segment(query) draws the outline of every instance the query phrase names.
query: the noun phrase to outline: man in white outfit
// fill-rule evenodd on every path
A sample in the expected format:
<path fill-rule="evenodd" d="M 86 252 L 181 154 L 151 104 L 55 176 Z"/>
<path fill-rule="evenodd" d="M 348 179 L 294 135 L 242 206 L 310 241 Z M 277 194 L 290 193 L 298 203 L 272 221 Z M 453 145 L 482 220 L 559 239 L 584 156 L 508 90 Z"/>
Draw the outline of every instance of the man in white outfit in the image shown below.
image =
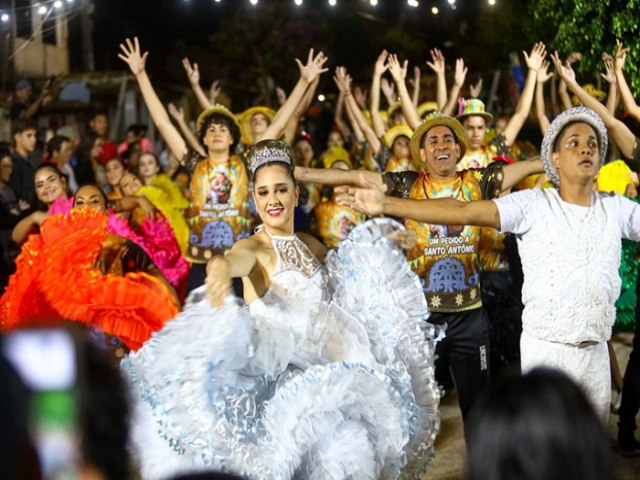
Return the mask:
<path fill-rule="evenodd" d="M 606 343 L 610 336 L 615 317 L 615 304 L 620 292 L 619 268 L 621 252 L 621 237 L 640 241 L 640 206 L 619 195 L 593 191 L 593 186 L 606 153 L 608 132 L 599 116 L 587 108 L 580 107 L 565 111 L 554 120 L 544 137 L 541 153 L 546 172 L 557 188 L 524 190 L 490 201 L 460 202 L 450 199 L 420 201 L 386 197 L 381 190 L 361 179 L 360 188 L 349 188 L 341 197 L 341 201 L 371 215 L 384 214 L 430 223 L 490 226 L 516 235 L 524 272 L 523 301 L 523 331 L 521 339 L 522 370 L 526 371 L 538 366 L 554 367 L 564 371 L 582 386 L 602 420 L 607 421 L 610 400 L 610 381 L 609 360 Z"/>

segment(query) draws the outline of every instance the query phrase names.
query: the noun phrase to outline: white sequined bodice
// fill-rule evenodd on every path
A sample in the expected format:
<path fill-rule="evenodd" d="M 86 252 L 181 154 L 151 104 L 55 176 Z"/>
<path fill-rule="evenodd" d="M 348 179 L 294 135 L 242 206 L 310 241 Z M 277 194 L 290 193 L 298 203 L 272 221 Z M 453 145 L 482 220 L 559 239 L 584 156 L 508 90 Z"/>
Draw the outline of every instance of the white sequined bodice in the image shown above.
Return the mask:
<path fill-rule="evenodd" d="M 274 250 L 277 258 L 276 266 L 272 275 L 271 284 L 263 297 L 252 302 L 249 306 L 251 314 L 263 314 L 264 310 L 275 304 L 284 304 L 292 308 L 298 308 L 307 309 L 317 305 L 322 301 L 328 299 L 327 287 L 328 283 L 325 270 L 322 265 L 305 244 L 295 235 L 285 237 L 269 235 L 272 240 Z"/>
<path fill-rule="evenodd" d="M 575 344 L 586 341 L 603 341 L 609 339 L 615 316 L 615 302 L 620 292 L 621 282 L 618 273 L 621 251 L 621 228 L 618 219 L 605 209 L 601 197 L 597 194 L 593 194 L 591 207 L 579 207 L 564 202 L 555 190 L 545 189 L 537 192 L 533 212 L 532 229 L 518 239 L 518 248 L 521 256 L 525 279 L 521 296 L 525 307 L 523 314 L 523 330 L 539 339 Z"/>

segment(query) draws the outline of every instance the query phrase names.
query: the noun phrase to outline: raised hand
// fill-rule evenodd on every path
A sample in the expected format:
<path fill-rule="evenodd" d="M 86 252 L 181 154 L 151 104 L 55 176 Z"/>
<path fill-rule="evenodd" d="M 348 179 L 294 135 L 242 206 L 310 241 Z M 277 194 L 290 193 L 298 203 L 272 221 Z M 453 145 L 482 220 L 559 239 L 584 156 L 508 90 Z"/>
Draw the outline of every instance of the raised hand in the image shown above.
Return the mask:
<path fill-rule="evenodd" d="M 367 181 L 364 175 L 361 172 L 358 177 L 358 186 L 354 187 L 344 187 L 335 189 L 335 198 L 338 204 L 349 207 L 355 210 L 371 216 L 383 215 L 384 211 L 385 195 L 381 189 L 376 185 Z"/>
<path fill-rule="evenodd" d="M 389 54 L 387 50 L 383 50 L 376 60 L 374 67 L 374 76 L 382 76 L 388 68 L 386 61 Z"/>
<path fill-rule="evenodd" d="M 225 298 L 231 293 L 232 284 L 228 262 L 224 257 L 216 256 L 206 266 L 207 274 L 205 281 L 207 297 L 214 308 L 219 308 L 223 305 Z"/>
<path fill-rule="evenodd" d="M 540 68 L 537 73 L 537 82 L 540 83 L 544 83 L 548 81 L 549 79 L 553 77 L 554 73 L 552 72 L 548 72 L 549 65 L 550 65 L 548 61 L 546 59 L 542 64 Z"/>
<path fill-rule="evenodd" d="M 137 76 L 145 71 L 146 60 L 148 56 L 148 52 L 141 54 L 139 42 L 137 37 L 134 37 L 133 42 L 130 38 L 125 39 L 125 43 L 119 45 L 122 52 L 118 54 L 118 57 L 124 61 L 129 67 L 132 73 Z"/>
<path fill-rule="evenodd" d="M 628 48 L 625 48 L 620 40 L 616 40 L 616 44 L 615 55 L 614 65 L 615 71 L 622 71 L 625 63 L 628 52 Z"/>
<path fill-rule="evenodd" d="M 468 70 L 468 69 L 464 64 L 464 59 L 457 59 L 456 61 L 454 79 L 454 84 L 459 87 L 462 87 L 464 84 Z"/>
<path fill-rule="evenodd" d="M 414 73 L 414 77 L 412 80 L 412 81 L 414 85 L 418 85 L 420 83 L 421 75 L 421 71 L 419 66 L 417 64 L 414 68 L 413 73 Z"/>
<path fill-rule="evenodd" d="M 567 58 L 565 62 L 566 64 L 570 66 L 574 63 L 581 60 L 583 55 L 579 52 L 572 52 Z"/>
<path fill-rule="evenodd" d="M 605 68 L 605 73 L 601 73 L 601 77 L 606 80 L 610 84 L 616 83 L 615 68 L 615 61 L 613 57 L 609 54 L 603 51 L 602 58 Z"/>
<path fill-rule="evenodd" d="M 484 79 L 480 78 L 479 79 L 476 83 L 469 86 L 470 97 L 474 99 L 478 98 L 481 92 L 483 84 L 483 80 Z"/>
<path fill-rule="evenodd" d="M 430 52 L 432 60 L 431 62 L 427 61 L 426 64 L 437 74 L 445 74 L 445 70 L 446 66 L 445 59 L 442 53 L 439 49 L 431 49 Z"/>
<path fill-rule="evenodd" d="M 190 83 L 193 85 L 199 85 L 200 80 L 200 76 L 198 64 L 196 63 L 191 64 L 188 58 L 182 58 L 182 63 Z"/>
<path fill-rule="evenodd" d="M 172 103 L 168 103 L 168 110 L 172 117 L 177 121 L 183 121 L 184 119 L 184 110 L 181 108 L 176 107 L 176 105 Z"/>
<path fill-rule="evenodd" d="M 571 65 L 567 63 L 563 64 L 559 56 L 557 51 L 551 55 L 552 61 L 560 77 L 568 86 L 576 84 L 576 77 Z"/>
<path fill-rule="evenodd" d="M 275 91 L 276 95 L 279 105 L 283 105 L 286 101 L 287 99 L 287 95 L 283 88 L 279 87 L 276 87 Z"/>
<path fill-rule="evenodd" d="M 320 74 L 325 72 L 329 69 L 323 67 L 328 59 L 323 52 L 320 52 L 314 56 L 314 50 L 310 48 L 308 56 L 307 63 L 303 65 L 299 59 L 295 59 L 296 62 L 300 70 L 300 74 L 301 78 L 305 79 L 308 83 L 312 83 Z"/>
<path fill-rule="evenodd" d="M 542 65 L 546 55 L 546 48 L 543 42 L 539 42 L 533 45 L 530 55 L 523 51 L 523 52 L 527 66 L 530 70 L 539 71 Z"/>
<path fill-rule="evenodd" d="M 211 101 L 212 104 L 215 104 L 218 97 L 222 91 L 222 87 L 219 81 L 215 80 L 211 85 L 209 91 L 209 97 Z"/>
<path fill-rule="evenodd" d="M 395 82 L 402 82 L 406 77 L 408 65 L 408 60 L 405 60 L 401 65 L 396 54 L 391 54 L 388 58 L 387 62 L 389 70 Z"/>
<path fill-rule="evenodd" d="M 345 67 L 341 66 L 335 68 L 334 80 L 338 88 L 343 95 L 350 93 L 350 86 L 351 84 L 349 75 L 348 75 Z"/>
<path fill-rule="evenodd" d="M 381 80 L 381 84 L 380 86 L 383 93 L 387 99 L 394 99 L 396 98 L 395 91 L 395 85 L 386 78 L 382 78 Z"/>

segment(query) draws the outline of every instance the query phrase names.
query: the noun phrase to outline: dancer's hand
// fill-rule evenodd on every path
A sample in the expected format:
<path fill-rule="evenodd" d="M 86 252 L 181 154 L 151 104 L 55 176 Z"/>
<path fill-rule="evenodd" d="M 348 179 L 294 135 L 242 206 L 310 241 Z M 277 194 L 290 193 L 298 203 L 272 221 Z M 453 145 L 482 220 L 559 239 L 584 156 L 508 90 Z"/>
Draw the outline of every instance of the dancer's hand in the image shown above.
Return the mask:
<path fill-rule="evenodd" d="M 196 63 L 191 64 L 188 58 L 182 58 L 182 63 L 188 78 L 191 85 L 199 85 L 200 80 L 200 76 L 198 64 Z"/>
<path fill-rule="evenodd" d="M 552 72 L 548 72 L 549 64 L 549 62 L 545 60 L 542 64 L 540 68 L 537 73 L 537 82 L 540 83 L 546 83 L 549 79 L 553 77 L 554 73 Z"/>
<path fill-rule="evenodd" d="M 454 83 L 456 86 L 461 88 L 464 84 L 468 70 L 464 63 L 464 60 L 460 58 L 456 60 L 455 70 L 454 77 Z"/>
<path fill-rule="evenodd" d="M 434 48 L 430 50 L 431 58 L 432 58 L 432 62 L 427 61 L 426 63 L 433 71 L 437 75 L 444 75 L 446 66 L 445 59 L 442 53 L 439 49 Z"/>
<path fill-rule="evenodd" d="M 226 297 L 231 293 L 232 285 L 229 263 L 223 256 L 217 256 L 208 262 L 206 269 L 207 275 L 205 281 L 207 297 L 214 308 L 221 308 Z"/>
<path fill-rule="evenodd" d="M 168 106 L 168 110 L 170 114 L 176 121 L 181 122 L 179 121 L 184 121 L 185 116 L 184 111 L 183 109 L 178 107 L 174 104 L 169 102 Z"/>
<path fill-rule="evenodd" d="M 359 174 L 358 179 L 357 186 L 341 187 L 335 189 L 337 203 L 341 205 L 349 207 L 355 210 L 370 216 L 378 216 L 384 214 L 385 195 L 383 191 L 376 185 L 367 181 L 363 174 Z"/>
<path fill-rule="evenodd" d="M 141 54 L 139 42 L 137 36 L 132 40 L 128 38 L 124 40 L 126 44 L 121 43 L 120 46 L 122 53 L 118 54 L 118 57 L 127 63 L 132 73 L 137 76 L 145 71 L 146 60 L 148 56 L 148 52 Z"/>
<path fill-rule="evenodd" d="M 388 239 L 394 242 L 395 245 L 404 250 L 408 250 L 414 247 L 417 242 L 417 238 L 416 231 L 411 229 L 405 230 L 398 230 L 388 235 Z"/>
<path fill-rule="evenodd" d="M 539 71 L 543 64 L 546 54 L 546 48 L 544 43 L 538 41 L 532 48 L 532 49 L 529 55 L 525 50 L 523 52 L 527 66 L 530 70 Z"/>

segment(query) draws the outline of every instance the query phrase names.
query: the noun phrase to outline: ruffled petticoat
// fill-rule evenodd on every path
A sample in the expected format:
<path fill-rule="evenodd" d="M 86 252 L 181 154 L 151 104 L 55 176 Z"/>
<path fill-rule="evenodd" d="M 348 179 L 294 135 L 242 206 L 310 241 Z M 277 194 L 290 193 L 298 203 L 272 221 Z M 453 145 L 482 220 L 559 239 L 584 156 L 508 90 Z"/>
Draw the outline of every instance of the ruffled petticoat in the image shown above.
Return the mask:
<path fill-rule="evenodd" d="M 248 309 L 229 297 L 222 309 L 212 310 L 201 289 L 192 293 L 183 312 L 122 363 L 134 396 L 132 447 L 144 479 L 160 479 L 178 472 L 212 469 L 232 472 L 253 479 L 391 479 L 401 477 L 414 478 L 425 471 L 439 427 L 439 392 L 433 376 L 433 350 L 440 334 L 425 322 L 429 312 L 419 282 L 406 263 L 403 255 L 386 237 L 403 227 L 389 220 L 374 220 L 357 227 L 338 249 L 329 253 L 326 261 L 331 297 L 312 306 L 302 300 L 298 306 L 272 302 L 266 308 Z"/>

